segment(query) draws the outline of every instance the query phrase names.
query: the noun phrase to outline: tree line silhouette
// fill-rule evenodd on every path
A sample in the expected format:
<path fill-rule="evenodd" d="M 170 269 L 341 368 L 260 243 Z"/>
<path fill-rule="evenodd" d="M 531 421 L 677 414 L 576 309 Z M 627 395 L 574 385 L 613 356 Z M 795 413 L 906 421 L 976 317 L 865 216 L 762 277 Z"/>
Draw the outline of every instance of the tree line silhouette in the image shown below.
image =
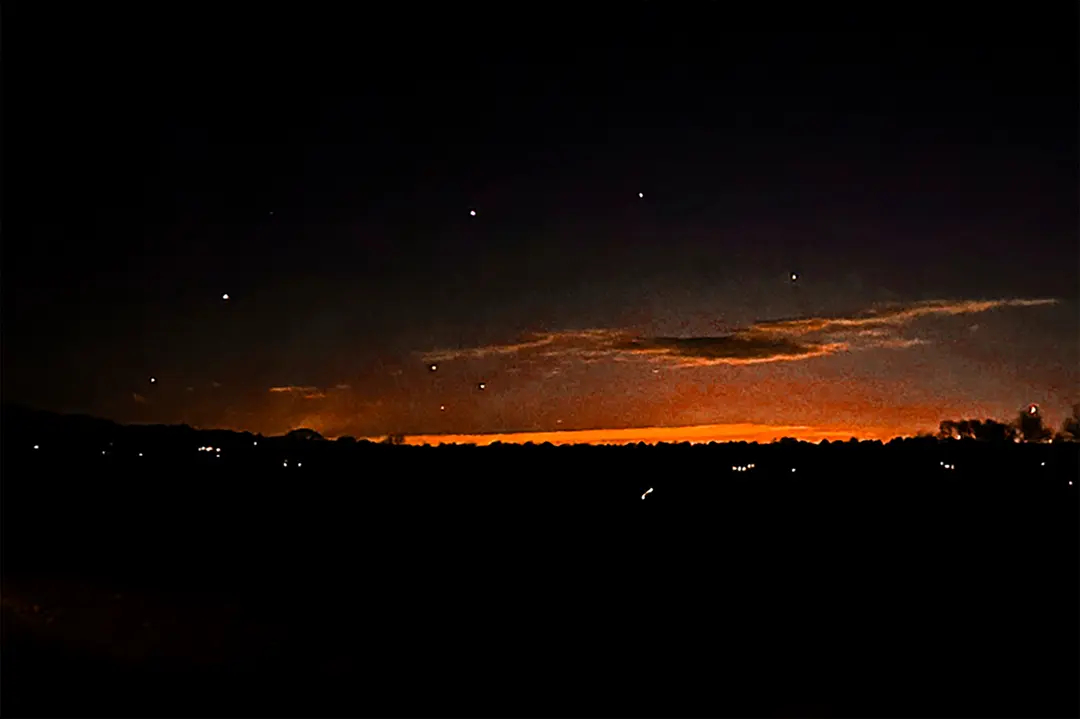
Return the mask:
<path fill-rule="evenodd" d="M 972 419 L 944 420 L 940 423 L 937 437 L 941 439 L 971 439 L 988 442 L 1034 442 L 1039 443 L 1052 441 L 1063 442 L 1080 442 L 1080 404 L 1075 404 L 1057 432 L 1045 424 L 1043 416 L 1034 406 L 1021 410 L 1013 421 L 1007 423 L 989 419 Z"/>

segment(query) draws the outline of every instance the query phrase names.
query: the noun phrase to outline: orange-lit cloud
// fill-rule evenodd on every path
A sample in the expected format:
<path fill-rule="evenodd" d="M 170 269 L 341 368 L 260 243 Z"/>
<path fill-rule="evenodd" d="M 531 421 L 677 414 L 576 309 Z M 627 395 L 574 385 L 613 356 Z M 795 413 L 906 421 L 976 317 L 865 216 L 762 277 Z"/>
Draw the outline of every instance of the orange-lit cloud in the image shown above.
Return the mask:
<path fill-rule="evenodd" d="M 310 386 L 279 386 L 277 387 L 272 387 L 268 390 L 272 393 L 284 393 L 307 394 L 317 392 L 319 388 Z"/>
<path fill-rule="evenodd" d="M 977 313 L 1003 307 L 1026 307 L 1056 304 L 1055 299 L 1001 299 L 997 300 L 934 300 L 905 305 L 884 306 L 851 316 L 811 317 L 757 322 L 750 326 L 719 336 L 677 337 L 642 337 L 619 329 L 593 329 L 528 335 L 518 342 L 455 350 L 441 350 L 424 354 L 425 360 L 430 362 L 469 358 L 474 359 L 513 355 L 541 358 L 578 358 L 586 362 L 643 360 L 677 366 L 734 365 L 800 361 L 849 351 L 879 348 L 900 349 L 927 343 L 924 339 L 902 336 L 901 330 L 920 318 L 935 315 L 955 315 Z"/>

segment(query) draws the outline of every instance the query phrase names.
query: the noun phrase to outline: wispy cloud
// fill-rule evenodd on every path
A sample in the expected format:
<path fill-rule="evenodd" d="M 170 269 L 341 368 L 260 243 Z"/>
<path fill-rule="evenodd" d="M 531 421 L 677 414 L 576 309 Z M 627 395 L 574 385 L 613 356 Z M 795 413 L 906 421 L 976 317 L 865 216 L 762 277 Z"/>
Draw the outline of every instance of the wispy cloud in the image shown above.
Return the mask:
<path fill-rule="evenodd" d="M 315 386 L 301 386 L 291 385 L 270 387 L 268 392 L 282 394 L 287 394 L 300 397 L 309 400 L 326 398 L 330 392 L 337 391 L 343 391 L 351 389 L 351 385 L 342 383 L 335 385 L 329 389 L 320 388 Z"/>
<path fill-rule="evenodd" d="M 764 321 L 718 336 L 672 337 L 642 337 L 624 330 L 596 329 L 532 334 L 512 343 L 454 350 L 440 350 L 425 354 L 425 361 L 447 361 L 466 358 L 475 359 L 510 355 L 543 358 L 577 358 L 587 362 L 608 361 L 647 361 L 679 366 L 734 365 L 797 361 L 849 351 L 880 348 L 899 349 L 927 344 L 927 340 L 904 336 L 900 331 L 920 318 L 937 315 L 945 316 L 977 313 L 1005 307 L 1030 307 L 1056 304 L 1055 299 L 1000 299 L 996 300 L 933 300 L 904 305 L 889 305 L 846 316 L 822 316 Z"/>
<path fill-rule="evenodd" d="M 285 393 L 306 394 L 319 391 L 317 387 L 309 386 L 290 386 L 284 386 L 272 387 L 268 390 L 272 393 Z"/>

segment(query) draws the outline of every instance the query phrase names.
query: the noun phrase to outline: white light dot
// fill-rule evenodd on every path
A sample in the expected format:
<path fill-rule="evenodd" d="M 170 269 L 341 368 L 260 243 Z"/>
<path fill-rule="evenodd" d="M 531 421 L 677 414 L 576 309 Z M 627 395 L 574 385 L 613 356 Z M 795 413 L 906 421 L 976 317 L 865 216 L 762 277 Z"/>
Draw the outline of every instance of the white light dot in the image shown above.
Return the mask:
<path fill-rule="evenodd" d="M 792 473 L 796 472 L 796 470 L 797 469 L 793 468 L 791 470 Z"/>
<path fill-rule="evenodd" d="M 1040 466 L 1045 466 L 1046 463 L 1041 461 Z"/>
<path fill-rule="evenodd" d="M 432 364 L 429 369 L 431 370 L 429 371 L 436 371 L 437 369 L 438 368 L 436 364 Z"/>
<path fill-rule="evenodd" d="M 226 293 L 222 295 L 222 299 L 227 301 L 228 299 L 229 301 L 229 295 Z"/>
<path fill-rule="evenodd" d="M 476 216 L 476 212 L 475 210 L 471 210 L 470 212 L 470 216 Z"/>
<path fill-rule="evenodd" d="M 259 442 L 255 441 L 253 443 L 254 446 L 257 446 Z"/>
<path fill-rule="evenodd" d="M 445 411 L 446 408 L 445 405 L 440 405 L 439 409 L 441 410 L 439 411 Z"/>
<path fill-rule="evenodd" d="M 643 198 L 643 193 L 639 192 L 638 195 L 639 198 Z"/>
<path fill-rule="evenodd" d="M 141 452 L 139 453 L 138 454 L 139 457 L 143 457 L 143 453 Z"/>
<path fill-rule="evenodd" d="M 150 376 L 149 381 L 151 384 L 156 383 L 156 379 L 155 377 L 151 377 Z"/>
<path fill-rule="evenodd" d="M 286 467 L 288 466 L 288 464 L 286 460 L 284 463 L 283 461 L 283 466 Z"/>
<path fill-rule="evenodd" d="M 36 444 L 32 446 L 34 450 L 38 450 L 39 449 L 39 445 Z"/>
<path fill-rule="evenodd" d="M 105 455 L 106 453 L 106 451 L 102 451 L 102 455 Z"/>
<path fill-rule="evenodd" d="M 1073 481 L 1071 479 L 1068 484 L 1071 486 L 1073 485 Z"/>
<path fill-rule="evenodd" d="M 478 384 L 478 386 L 480 390 L 482 390 L 486 389 L 486 384 L 482 382 Z"/>
<path fill-rule="evenodd" d="M 300 462 L 298 462 L 297 466 L 300 467 L 302 467 L 302 463 Z"/>
<path fill-rule="evenodd" d="M 796 281 L 798 278 L 798 277 L 797 273 L 791 273 L 790 277 L 792 281 Z"/>

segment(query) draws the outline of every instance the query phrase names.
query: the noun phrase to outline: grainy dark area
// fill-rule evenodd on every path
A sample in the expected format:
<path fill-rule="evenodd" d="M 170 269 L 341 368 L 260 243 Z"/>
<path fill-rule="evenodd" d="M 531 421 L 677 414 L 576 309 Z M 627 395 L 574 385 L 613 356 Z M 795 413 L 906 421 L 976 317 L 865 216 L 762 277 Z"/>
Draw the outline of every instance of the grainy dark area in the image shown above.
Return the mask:
<path fill-rule="evenodd" d="M 3 426 L 4 713 L 9 716 L 224 715 L 249 716 L 1073 716 L 1077 713 L 1078 625 L 1077 443 L 1009 444 L 923 438 L 887 443 L 673 445 L 614 447 L 416 447 L 264 438 L 254 446 L 250 435 L 84 425 L 80 440 L 55 429 L 37 451 L 27 447 L 27 436 L 45 434 L 43 417 Z"/>

